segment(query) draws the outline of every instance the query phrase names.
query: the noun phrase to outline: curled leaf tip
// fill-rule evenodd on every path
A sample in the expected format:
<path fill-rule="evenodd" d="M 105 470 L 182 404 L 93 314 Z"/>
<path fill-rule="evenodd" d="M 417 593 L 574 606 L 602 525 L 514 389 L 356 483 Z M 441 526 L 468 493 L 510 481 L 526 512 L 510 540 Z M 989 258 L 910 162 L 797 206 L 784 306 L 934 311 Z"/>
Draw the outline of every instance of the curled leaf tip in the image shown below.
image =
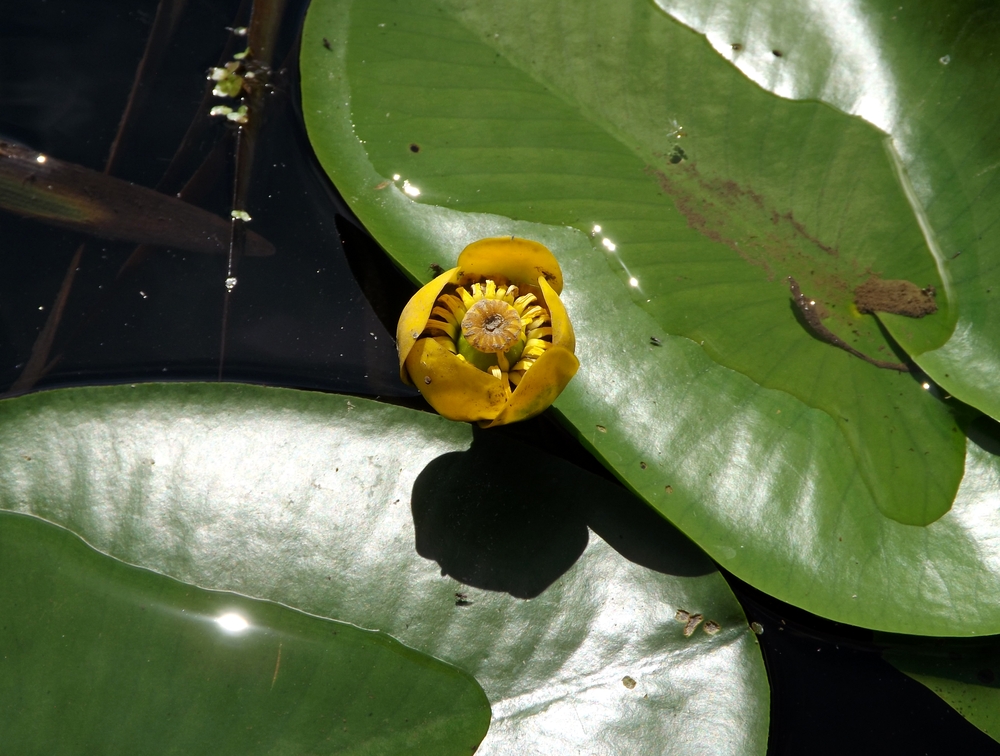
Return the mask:
<path fill-rule="evenodd" d="M 505 424 L 532 417 L 547 408 L 561 392 L 580 366 L 575 354 L 575 337 L 565 309 L 558 297 L 564 281 L 557 260 L 545 246 L 533 241 L 509 236 L 475 241 L 459 255 L 457 267 L 445 271 L 418 291 L 403 310 L 396 330 L 401 380 L 417 387 L 436 411 L 450 419 L 478 423 L 485 427 Z"/>

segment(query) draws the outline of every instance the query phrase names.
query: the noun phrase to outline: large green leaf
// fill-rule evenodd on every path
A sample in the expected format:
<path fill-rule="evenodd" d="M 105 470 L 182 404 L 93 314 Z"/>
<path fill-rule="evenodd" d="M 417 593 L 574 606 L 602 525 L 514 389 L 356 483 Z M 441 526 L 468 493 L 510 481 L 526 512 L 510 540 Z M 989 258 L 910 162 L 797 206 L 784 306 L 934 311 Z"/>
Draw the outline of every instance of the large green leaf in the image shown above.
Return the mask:
<path fill-rule="evenodd" d="M 994 137 L 1000 120 L 1000 68 L 994 55 L 1000 30 L 1000 6 L 975 0 L 925 0 L 904 4 L 889 0 L 831 3 L 806 3 L 790 0 L 749 3 L 739 0 L 655 0 L 664 10 L 706 35 L 715 49 L 761 86 L 788 98 L 823 100 L 845 112 L 858 114 L 890 135 L 886 145 L 911 206 L 957 308 L 957 324 L 942 346 L 940 329 L 929 319 L 915 321 L 884 315 L 887 328 L 927 372 L 950 393 L 1000 419 L 1000 237 L 994 230 L 1000 215 L 1000 145 Z M 775 59 L 774 48 L 784 53 Z"/>
<path fill-rule="evenodd" d="M 756 640 L 724 579 L 697 548 L 625 490 L 539 450 L 508 432 L 473 434 L 471 427 L 430 414 L 354 398 L 246 386 L 173 384 L 55 391 L 0 402 L 0 508 L 28 512 L 61 524 L 112 556 L 208 588 L 236 591 L 385 632 L 411 647 L 450 662 L 475 676 L 492 704 L 493 722 L 479 753 L 512 753 L 529 743 L 545 753 L 578 752 L 613 742 L 620 751 L 653 752 L 669 741 L 680 752 L 699 752 L 706 741 L 722 754 L 763 754 L 767 747 L 768 687 Z M 674 615 L 681 609 L 706 620 L 689 636 Z M 495 465 L 513 459 L 513 471 L 496 476 Z M 720 627 L 713 635 L 702 630 L 710 620 Z M 588 538 L 588 526 L 603 538 Z"/>
<path fill-rule="evenodd" d="M 948 510 L 961 477 L 964 442 L 949 408 L 925 393 L 912 377 L 877 367 L 813 337 L 794 315 L 786 279 L 791 274 L 832 313 L 825 324 L 865 354 L 897 362 L 872 316 L 850 311 L 852 291 L 876 268 L 889 279 L 908 278 L 944 289 L 874 128 L 820 105 L 791 103 L 765 94 L 717 56 L 698 36 L 667 19 L 645 0 L 614 4 L 573 16 L 560 4 L 440 6 L 435 1 L 404 9 L 389 0 L 353 6 L 344 70 L 350 84 L 352 126 L 377 174 L 398 176 L 420 190 L 419 201 L 470 212 L 489 212 L 588 232 L 600 225 L 586 256 L 606 258 L 620 281 L 606 275 L 608 285 L 624 284 L 667 332 L 697 340 L 714 360 L 827 413 L 837 424 L 829 442 L 847 447 L 877 506 L 890 517 L 911 524 L 926 524 Z M 928 318 L 947 333 L 954 313 L 943 296 L 941 312 Z M 424 268 L 409 250 L 392 250 L 411 270 Z M 675 164 L 670 157 L 682 142 L 688 158 Z M 579 28 L 574 35 L 559 32 L 567 23 Z M 668 49 L 670 65 L 656 64 Z M 680 141 L 672 131 L 693 135 Z"/>
<path fill-rule="evenodd" d="M 958 417 L 913 377 L 882 370 L 812 337 L 797 321 L 782 277 L 790 273 L 839 313 L 826 322 L 869 354 L 893 359 L 874 320 L 850 314 L 849 291 L 872 267 L 885 276 L 935 284 L 941 311 L 927 319 L 926 345 L 945 341 L 956 313 L 881 139 L 872 126 L 816 103 L 790 103 L 760 90 L 713 52 L 706 41 L 640 0 L 578 10 L 547 3 L 520 10 L 476 4 L 322 1 L 311 6 L 302 45 L 303 106 L 311 139 L 325 168 L 388 252 L 417 280 L 428 280 L 432 263 L 449 266 L 463 245 L 482 237 L 515 233 L 547 244 L 563 264 L 582 368 L 555 406 L 608 466 L 726 567 L 761 589 L 816 613 L 859 625 L 910 633 L 957 634 L 1000 630 L 1000 601 L 983 600 L 982 585 L 1000 586 L 1000 571 L 975 545 L 992 526 L 996 458 L 966 442 Z M 898 523 L 932 521 L 954 502 L 952 510 L 925 530 Z M 953 494 L 965 466 L 964 488 Z"/>
<path fill-rule="evenodd" d="M 0 721 L 5 752 L 24 754 L 139 753 L 182 754 L 212 752 L 217 754 L 294 753 L 382 754 L 388 753 L 469 754 L 486 734 L 490 715 L 486 696 L 466 673 L 406 648 L 385 635 L 315 618 L 275 604 L 195 588 L 100 555 L 67 531 L 31 517 L 0 512 L 0 617 L 0 643 L 5 650 L 0 663 Z"/>

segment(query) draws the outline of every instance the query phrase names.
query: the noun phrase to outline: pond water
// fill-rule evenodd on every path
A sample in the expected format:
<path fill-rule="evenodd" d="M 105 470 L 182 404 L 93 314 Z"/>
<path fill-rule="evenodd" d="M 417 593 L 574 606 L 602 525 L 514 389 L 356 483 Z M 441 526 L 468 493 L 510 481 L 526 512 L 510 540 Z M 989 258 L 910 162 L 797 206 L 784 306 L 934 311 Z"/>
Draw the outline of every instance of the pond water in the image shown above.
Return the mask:
<path fill-rule="evenodd" d="M 414 396 L 397 380 L 393 339 L 359 288 L 343 250 L 346 243 L 361 268 L 367 259 L 383 257 L 377 246 L 362 232 L 314 162 L 297 115 L 294 46 L 302 3 L 288 12 L 276 56 L 287 68 L 275 76 L 258 145 L 247 209 L 252 217 L 251 228 L 275 245 L 276 255 L 241 260 L 230 300 L 222 376 L 227 379 L 375 395 Z M 121 274 L 136 245 L 103 240 L 4 213 L 0 217 L 0 392 L 8 388 L 21 372 L 46 321 L 77 245 L 86 244 L 47 362 L 55 361 L 37 386 L 111 381 L 209 379 L 219 376 L 227 256 L 156 247 Z M 0 135 L 58 159 L 102 171 L 156 12 L 157 2 L 28 3 L 4 24 Z M 157 186 L 199 109 L 209 67 L 216 65 L 238 12 L 238 2 L 193 3 L 182 17 L 158 75 L 140 89 L 145 95 L 120 150 L 114 175 L 142 185 Z M 164 190 L 176 191 L 218 144 L 222 159 L 209 166 L 197 204 L 225 218 L 231 207 L 233 127 L 215 118 L 207 127 Z M 394 292 L 407 284 L 400 278 L 381 287 Z"/>

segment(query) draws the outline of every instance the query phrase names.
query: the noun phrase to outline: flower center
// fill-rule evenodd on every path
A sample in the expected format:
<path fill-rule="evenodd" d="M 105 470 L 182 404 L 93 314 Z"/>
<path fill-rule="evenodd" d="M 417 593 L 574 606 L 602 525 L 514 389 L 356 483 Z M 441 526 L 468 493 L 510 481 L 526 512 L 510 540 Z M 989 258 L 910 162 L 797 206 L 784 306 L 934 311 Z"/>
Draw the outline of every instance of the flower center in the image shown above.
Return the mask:
<path fill-rule="evenodd" d="M 521 333 L 521 317 L 515 308 L 503 300 L 491 299 L 483 299 L 471 305 L 462 321 L 461 326 L 462 334 L 471 346 L 480 352 L 491 353 L 506 352 L 518 339 Z"/>
<path fill-rule="evenodd" d="M 533 292 L 519 296 L 517 285 L 497 286 L 493 279 L 471 284 L 471 292 L 464 287 L 442 292 L 436 301 L 425 327 L 428 336 L 444 346 L 459 359 L 495 376 L 509 393 L 519 382 L 525 373 L 552 343 L 552 330 L 549 312 L 537 302 Z"/>

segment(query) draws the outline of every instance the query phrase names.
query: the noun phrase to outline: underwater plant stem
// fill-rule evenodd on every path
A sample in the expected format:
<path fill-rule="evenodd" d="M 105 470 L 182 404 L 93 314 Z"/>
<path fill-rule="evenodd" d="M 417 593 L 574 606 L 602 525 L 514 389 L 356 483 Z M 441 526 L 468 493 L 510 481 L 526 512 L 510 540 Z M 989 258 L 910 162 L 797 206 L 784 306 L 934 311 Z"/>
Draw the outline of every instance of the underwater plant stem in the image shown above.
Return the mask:
<path fill-rule="evenodd" d="M 109 175 L 114 173 L 128 140 L 133 132 L 135 121 L 133 115 L 141 110 L 150 90 L 149 81 L 156 77 L 165 58 L 171 39 L 188 0 L 160 0 L 143 55 L 137 68 L 133 83 L 105 164 L 104 172 Z"/>
<path fill-rule="evenodd" d="M 250 16 L 247 35 L 249 59 L 259 73 L 242 100 L 249 113 L 248 123 L 238 126 L 235 149 L 232 206 L 233 215 L 230 226 L 230 240 L 224 291 L 217 378 L 220 382 L 223 378 L 226 343 L 231 298 L 237 284 L 239 264 L 244 254 L 246 235 L 245 221 L 237 217 L 237 213 L 245 211 L 250 185 L 258 135 L 263 121 L 265 98 L 268 87 L 267 80 L 271 70 L 276 42 L 287 0 L 254 0 Z"/>

